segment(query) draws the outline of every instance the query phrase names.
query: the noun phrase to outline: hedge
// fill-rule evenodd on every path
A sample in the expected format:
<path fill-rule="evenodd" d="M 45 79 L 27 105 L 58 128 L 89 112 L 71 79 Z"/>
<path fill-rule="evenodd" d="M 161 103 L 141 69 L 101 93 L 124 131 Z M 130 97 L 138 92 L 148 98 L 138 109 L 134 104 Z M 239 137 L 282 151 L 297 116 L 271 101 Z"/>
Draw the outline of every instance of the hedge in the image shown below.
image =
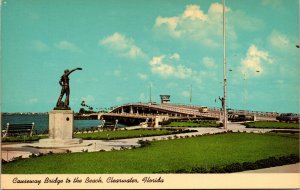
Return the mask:
<path fill-rule="evenodd" d="M 210 168 L 196 167 L 194 167 L 190 169 L 180 169 L 173 171 L 162 171 L 158 173 L 231 173 L 245 171 L 249 170 L 253 170 L 272 167 L 285 165 L 290 164 L 294 164 L 299 162 L 299 156 L 294 154 L 290 154 L 292 155 L 277 157 L 270 157 L 266 159 L 256 160 L 258 161 L 253 162 L 233 163 L 228 165 L 222 166 L 214 166 Z"/>

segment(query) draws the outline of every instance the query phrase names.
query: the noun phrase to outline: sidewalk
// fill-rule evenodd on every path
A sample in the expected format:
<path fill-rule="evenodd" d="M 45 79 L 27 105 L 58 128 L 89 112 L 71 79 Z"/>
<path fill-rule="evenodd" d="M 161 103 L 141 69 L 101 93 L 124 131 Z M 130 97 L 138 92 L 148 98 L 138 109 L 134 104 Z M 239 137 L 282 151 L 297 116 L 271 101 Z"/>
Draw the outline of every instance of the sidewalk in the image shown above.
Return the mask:
<path fill-rule="evenodd" d="M 300 173 L 300 163 L 295 163 L 297 164 L 293 164 L 281 166 L 266 168 L 262 169 L 252 170 L 240 172 L 238 173 Z"/>

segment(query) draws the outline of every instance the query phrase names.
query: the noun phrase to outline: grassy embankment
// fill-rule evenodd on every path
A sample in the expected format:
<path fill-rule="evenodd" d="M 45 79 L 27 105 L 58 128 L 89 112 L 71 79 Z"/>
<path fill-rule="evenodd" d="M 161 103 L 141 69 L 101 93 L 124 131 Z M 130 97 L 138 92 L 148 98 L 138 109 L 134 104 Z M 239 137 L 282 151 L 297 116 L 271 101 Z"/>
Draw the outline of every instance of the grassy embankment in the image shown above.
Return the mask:
<path fill-rule="evenodd" d="M 198 137 L 160 141 L 153 141 L 146 147 L 120 151 L 82 153 L 60 154 L 54 154 L 33 158 L 20 160 L 2 165 L 2 172 L 5 174 L 11 174 L 15 173 L 24 174 L 48 174 L 55 173 L 59 174 L 78 173 L 82 174 L 87 173 L 133 173 L 186 172 L 190 172 L 194 171 L 199 172 L 203 171 L 218 172 L 218 168 L 230 166 L 230 171 L 237 171 L 236 167 L 250 168 L 255 165 L 262 167 L 266 167 L 272 165 L 273 160 L 281 161 L 279 163 L 289 163 L 289 159 L 277 158 L 281 156 L 296 155 L 297 161 L 299 154 L 299 135 L 283 134 L 228 133 L 226 133 L 228 134 L 207 135 Z M 269 161 L 270 159 L 259 162 L 256 161 L 269 158 L 274 157 Z"/>
<path fill-rule="evenodd" d="M 299 129 L 300 127 L 300 125 L 296 123 L 290 123 L 280 122 L 264 121 L 257 121 L 253 122 L 248 122 L 243 124 L 248 128 L 266 128 L 283 129 Z"/>

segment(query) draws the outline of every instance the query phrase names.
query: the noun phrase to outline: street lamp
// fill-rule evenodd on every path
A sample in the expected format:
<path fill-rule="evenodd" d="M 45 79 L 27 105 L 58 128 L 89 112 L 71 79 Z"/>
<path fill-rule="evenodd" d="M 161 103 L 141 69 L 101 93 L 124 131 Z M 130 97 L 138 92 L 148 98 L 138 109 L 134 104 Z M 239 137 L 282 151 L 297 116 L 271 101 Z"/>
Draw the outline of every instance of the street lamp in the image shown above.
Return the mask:
<path fill-rule="evenodd" d="M 223 68 L 224 84 L 223 88 L 224 92 L 223 101 L 224 101 L 223 108 L 224 116 L 224 120 L 223 125 L 224 123 L 224 129 L 227 130 L 227 118 L 226 101 L 226 81 L 227 83 L 226 74 L 226 34 L 225 11 L 225 0 L 222 0 L 223 8 Z"/>

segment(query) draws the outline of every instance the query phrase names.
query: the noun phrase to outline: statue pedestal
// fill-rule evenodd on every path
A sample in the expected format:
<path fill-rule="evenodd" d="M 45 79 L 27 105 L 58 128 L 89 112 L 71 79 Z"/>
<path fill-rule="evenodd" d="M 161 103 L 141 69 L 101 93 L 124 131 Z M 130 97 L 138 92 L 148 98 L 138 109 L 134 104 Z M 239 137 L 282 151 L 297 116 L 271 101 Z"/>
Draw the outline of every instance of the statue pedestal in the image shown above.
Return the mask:
<path fill-rule="evenodd" d="M 71 110 L 54 110 L 50 112 L 49 113 L 49 138 L 47 139 L 40 139 L 39 144 L 40 147 L 63 147 L 70 146 L 82 143 L 82 139 L 74 139 L 73 136 L 73 128 L 74 120 L 73 111 Z"/>

